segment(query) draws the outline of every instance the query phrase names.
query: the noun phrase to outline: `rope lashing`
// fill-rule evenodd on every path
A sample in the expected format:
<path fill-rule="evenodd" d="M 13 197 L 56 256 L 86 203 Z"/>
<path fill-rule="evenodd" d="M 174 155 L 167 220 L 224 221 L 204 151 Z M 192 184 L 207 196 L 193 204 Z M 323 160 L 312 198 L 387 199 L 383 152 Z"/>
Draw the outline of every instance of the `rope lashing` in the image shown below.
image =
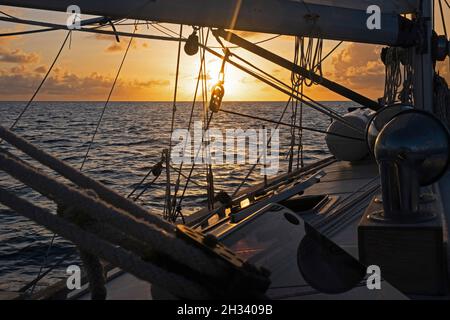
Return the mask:
<path fill-rule="evenodd" d="M 109 262 L 143 279 L 165 288 L 177 296 L 190 298 L 223 297 L 230 293 L 254 296 L 261 295 L 268 282 L 267 275 L 263 270 L 253 269 L 253 273 L 247 272 L 253 267 L 245 266 L 238 267 L 210 248 L 211 253 L 197 243 L 186 240 L 186 236 L 173 226 L 167 231 L 145 221 L 137 218 L 107 202 L 88 189 L 81 190 L 65 184 L 39 171 L 24 161 L 0 150 L 0 169 L 57 203 L 62 214 L 54 216 L 46 210 L 35 206 L 0 188 L 0 202 L 73 242 L 79 249 Z M 102 299 L 104 295 L 100 263 L 91 256 L 85 256 L 94 290 L 94 298 Z M 247 288 L 238 286 L 243 283 L 255 284 Z M 10 135 L 2 135 L 11 140 Z M 228 258 L 233 253 L 227 251 Z M 233 274 L 232 282 L 229 274 Z M 24 148 L 30 153 L 30 149 Z"/>

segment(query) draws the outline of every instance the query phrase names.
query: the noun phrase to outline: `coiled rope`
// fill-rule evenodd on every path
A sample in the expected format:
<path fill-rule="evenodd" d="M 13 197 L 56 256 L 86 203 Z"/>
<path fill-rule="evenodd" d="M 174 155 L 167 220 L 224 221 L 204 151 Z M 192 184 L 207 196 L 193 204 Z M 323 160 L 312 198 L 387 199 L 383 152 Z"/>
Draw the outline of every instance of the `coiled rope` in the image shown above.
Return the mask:
<path fill-rule="evenodd" d="M 408 49 L 396 47 L 389 47 L 387 48 L 383 48 L 382 53 L 382 60 L 385 65 L 385 85 L 384 96 L 381 102 L 385 105 L 391 105 L 397 102 L 412 104 L 414 103 L 414 96 L 413 92 L 414 84 L 414 70 L 412 60 L 412 52 Z"/>

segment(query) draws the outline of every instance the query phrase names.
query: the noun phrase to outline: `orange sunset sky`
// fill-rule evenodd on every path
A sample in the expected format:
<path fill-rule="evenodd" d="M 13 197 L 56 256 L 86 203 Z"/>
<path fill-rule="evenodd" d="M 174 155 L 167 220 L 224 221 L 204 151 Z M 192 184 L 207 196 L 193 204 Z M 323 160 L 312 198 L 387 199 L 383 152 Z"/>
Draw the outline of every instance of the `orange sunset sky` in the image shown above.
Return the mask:
<path fill-rule="evenodd" d="M 70 49 L 67 45 L 36 100 L 105 100 L 109 91 L 128 42 L 128 38 L 122 38 L 120 43 L 115 42 L 114 37 L 80 33 L 73 33 Z M 133 43 L 111 100 L 120 101 L 168 101 L 173 99 L 177 49 L 178 44 L 174 42 L 134 39 Z M 67 31 L 54 31 L 47 33 L 10 37 L 0 37 L 0 100 L 28 100 L 40 82 L 60 47 Z M 374 99 L 382 95 L 384 83 L 384 67 L 379 58 L 381 46 L 345 43 L 324 63 L 324 73 L 327 77 Z M 276 101 L 285 100 L 287 96 L 272 89 L 231 66 L 226 67 L 225 101 Z M 182 52 L 178 97 L 180 101 L 192 100 L 199 64 L 199 56 L 189 57 Z M 65 14 L 0 6 L 0 10 L 25 19 L 34 19 L 64 24 L 68 18 Z M 294 37 L 281 37 L 260 45 L 292 60 L 294 48 Z M 270 73 L 289 83 L 291 75 L 286 70 L 248 54 L 242 48 L 235 51 Z M 217 80 L 221 62 L 209 55 L 206 60 L 207 64 L 208 85 L 212 86 Z M 316 86 L 305 93 L 318 100 L 344 100 L 340 96 L 320 87 Z M 33 27 L 0 22 L 0 33 L 33 29 Z M 263 40 L 273 36 L 265 34 L 256 34 L 245 32 L 240 35 L 253 42 Z M 158 30 L 141 25 L 138 32 L 162 35 Z M 439 65 L 440 72 L 449 79 L 448 61 Z M 325 41 L 324 55 L 337 44 L 333 41 Z M 184 26 L 184 34 L 186 38 L 192 31 L 192 27 Z M 442 25 L 438 17 L 436 24 L 437 31 L 442 34 Z M 178 33 L 179 25 L 163 24 Z M 130 27 L 119 27 L 124 31 L 130 31 Z M 216 42 L 212 40 L 209 45 L 216 46 Z M 446 9 L 446 15 L 450 16 L 450 11 Z"/>

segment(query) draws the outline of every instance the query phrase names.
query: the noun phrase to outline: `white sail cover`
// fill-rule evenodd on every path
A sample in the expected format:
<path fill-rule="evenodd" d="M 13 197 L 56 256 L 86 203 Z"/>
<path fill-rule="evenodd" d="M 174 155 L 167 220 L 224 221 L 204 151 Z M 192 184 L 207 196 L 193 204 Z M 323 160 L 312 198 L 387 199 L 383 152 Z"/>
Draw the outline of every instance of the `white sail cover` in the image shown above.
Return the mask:
<path fill-rule="evenodd" d="M 365 10 L 371 5 L 377 5 L 381 8 L 383 12 L 388 13 L 412 13 L 417 11 L 419 0 L 293 0 L 291 1 L 306 2 L 304 3 L 319 4 L 340 7 L 350 8 L 355 9 Z"/>

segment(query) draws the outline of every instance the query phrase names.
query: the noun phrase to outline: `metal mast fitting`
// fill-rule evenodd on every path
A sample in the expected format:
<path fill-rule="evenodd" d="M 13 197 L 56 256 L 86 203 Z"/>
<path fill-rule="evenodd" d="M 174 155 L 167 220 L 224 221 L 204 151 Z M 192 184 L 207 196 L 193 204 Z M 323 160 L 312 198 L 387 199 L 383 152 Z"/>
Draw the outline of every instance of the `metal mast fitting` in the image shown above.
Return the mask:
<path fill-rule="evenodd" d="M 70 5 L 80 6 L 82 14 L 106 16 L 110 18 L 125 18 L 218 28 L 277 34 L 314 37 L 336 40 L 397 46 L 410 46 L 414 44 L 417 38 L 410 21 L 391 11 L 387 12 L 381 12 L 381 29 L 369 30 L 367 26 L 367 21 L 370 15 L 364 10 L 313 4 L 306 5 L 302 2 L 271 0 L 132 0 L 125 1 L 119 0 L 99 0 L 95 1 L 87 0 L 1 0 L 0 4 L 14 6 L 65 12 Z"/>

